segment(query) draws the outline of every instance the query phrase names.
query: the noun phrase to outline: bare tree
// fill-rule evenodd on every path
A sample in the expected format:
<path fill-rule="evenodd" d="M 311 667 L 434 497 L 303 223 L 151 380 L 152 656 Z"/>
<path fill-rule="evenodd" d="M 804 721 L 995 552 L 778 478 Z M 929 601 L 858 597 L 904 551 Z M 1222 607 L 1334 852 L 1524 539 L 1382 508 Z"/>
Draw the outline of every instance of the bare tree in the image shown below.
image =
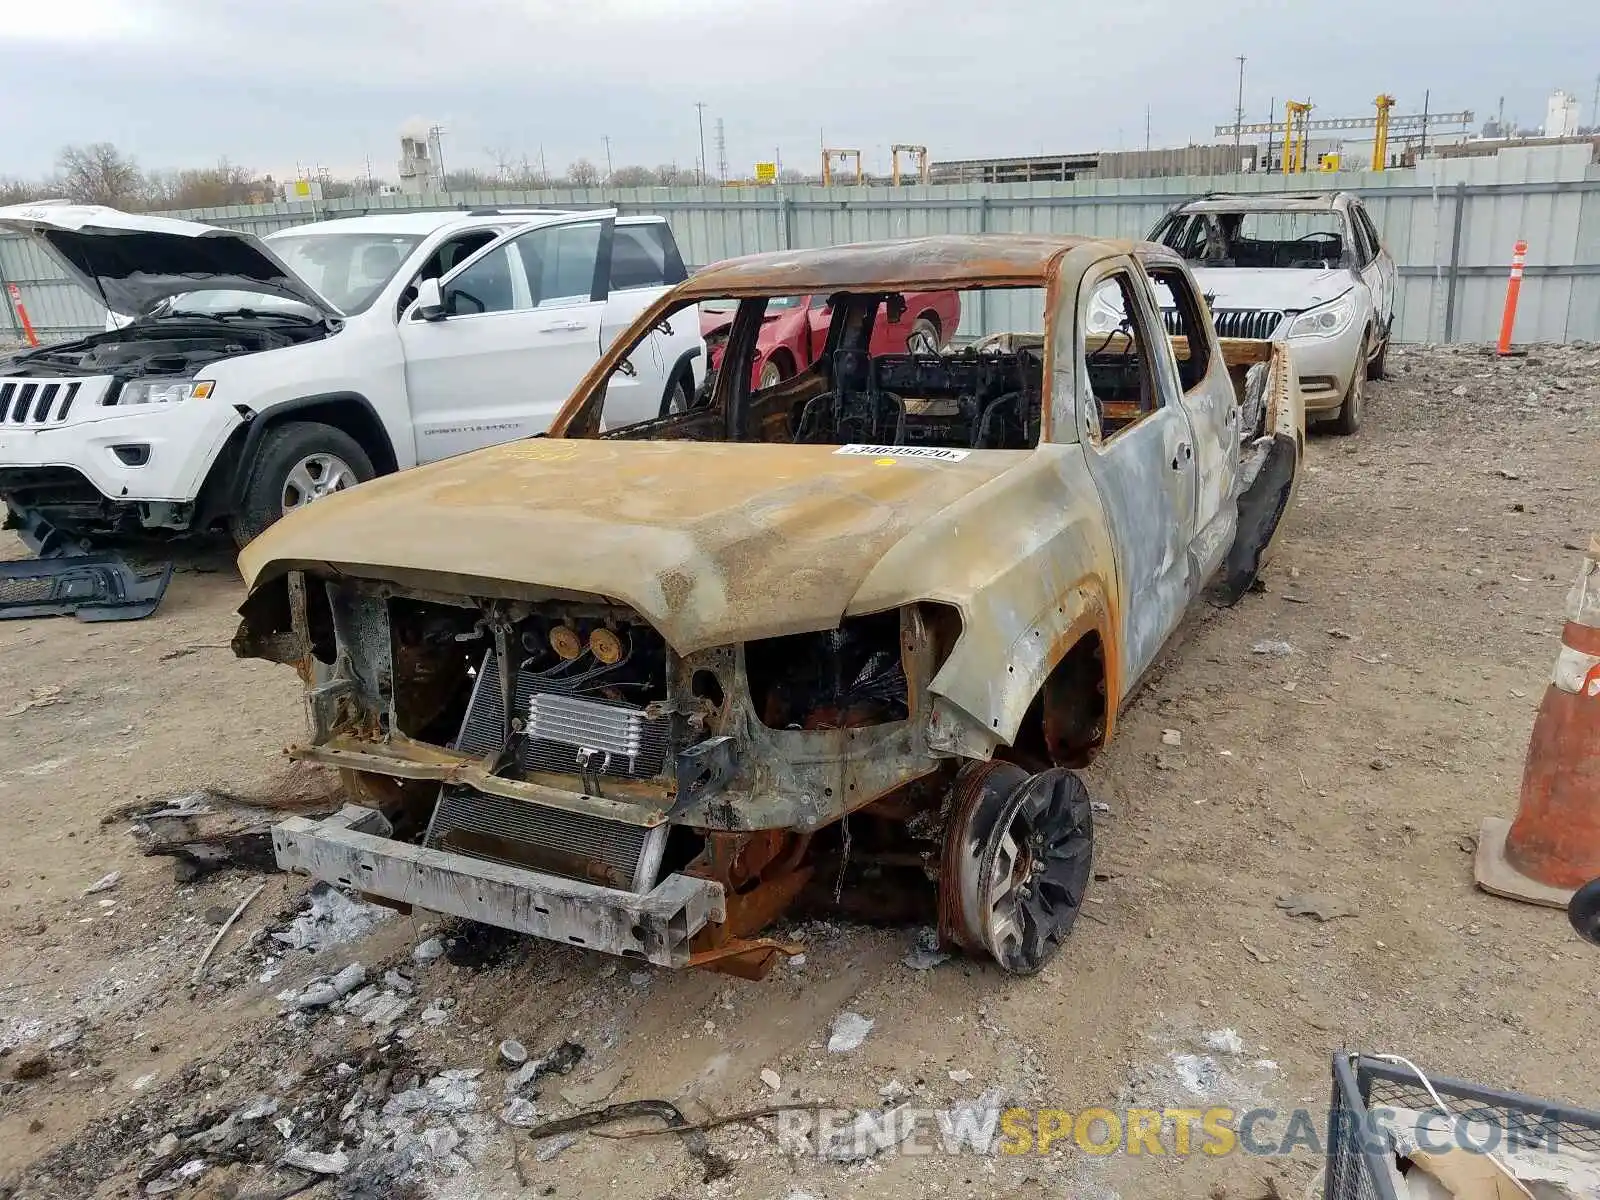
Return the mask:
<path fill-rule="evenodd" d="M 444 184 L 446 191 L 491 191 L 503 185 L 489 172 L 476 168 L 468 168 L 448 171 Z"/>
<path fill-rule="evenodd" d="M 665 164 L 657 168 L 656 177 L 658 185 L 671 187 L 692 186 L 695 181 L 695 172 L 691 170 L 680 169 L 676 164 Z"/>
<path fill-rule="evenodd" d="M 275 189 L 270 181 L 258 177 L 250 170 L 223 158 L 216 167 L 150 173 L 144 190 L 150 207 L 161 209 L 196 209 L 248 204 L 272 199 Z"/>
<path fill-rule="evenodd" d="M 610 182 L 614 185 L 620 187 L 650 187 L 657 181 L 655 175 L 649 168 L 633 165 L 628 165 L 617 168 L 612 174 Z"/>
<path fill-rule="evenodd" d="M 98 142 L 83 146 L 67 146 L 61 151 L 58 162 L 63 187 L 67 195 L 77 202 L 128 208 L 139 206 L 144 199 L 145 181 L 134 159 L 124 155 L 110 142 Z"/>
<path fill-rule="evenodd" d="M 795 168 L 785 168 L 778 174 L 778 181 L 787 184 L 804 184 L 811 181 L 803 171 Z"/>
<path fill-rule="evenodd" d="M 600 179 L 600 173 L 595 164 L 585 158 L 579 158 L 570 165 L 567 172 L 567 178 L 574 187 L 591 187 L 597 185 Z"/>
<path fill-rule="evenodd" d="M 61 188 L 50 181 L 30 181 L 7 178 L 0 178 L 0 205 L 8 205 L 17 204 L 61 194 Z"/>

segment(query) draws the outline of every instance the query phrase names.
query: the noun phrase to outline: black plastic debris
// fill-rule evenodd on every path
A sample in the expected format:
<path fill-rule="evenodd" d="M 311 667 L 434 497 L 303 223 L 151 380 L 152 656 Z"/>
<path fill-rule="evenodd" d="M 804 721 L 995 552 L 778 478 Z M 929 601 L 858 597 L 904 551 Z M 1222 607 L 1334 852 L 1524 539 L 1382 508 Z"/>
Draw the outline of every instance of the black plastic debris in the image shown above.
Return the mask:
<path fill-rule="evenodd" d="M 85 622 L 136 620 L 155 613 L 170 582 L 174 565 L 166 563 L 154 574 L 142 577 L 116 555 L 107 553 L 66 554 L 47 558 L 0 563 L 0 620 L 63 615 L 73 615 Z"/>

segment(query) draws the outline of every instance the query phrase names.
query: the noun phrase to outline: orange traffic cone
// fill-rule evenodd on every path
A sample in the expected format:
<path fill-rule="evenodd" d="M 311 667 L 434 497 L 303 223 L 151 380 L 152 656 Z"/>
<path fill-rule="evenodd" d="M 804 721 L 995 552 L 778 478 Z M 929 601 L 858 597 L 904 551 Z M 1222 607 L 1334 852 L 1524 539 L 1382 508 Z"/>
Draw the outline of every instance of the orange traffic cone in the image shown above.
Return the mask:
<path fill-rule="evenodd" d="M 1565 908 L 1577 888 L 1600 876 L 1600 536 L 1595 536 L 1568 602 L 1567 618 L 1553 677 L 1537 715 L 1528 750 L 1518 812 L 1514 823 L 1491 817 L 1482 822 L 1475 865 L 1476 883 L 1490 893 Z"/>

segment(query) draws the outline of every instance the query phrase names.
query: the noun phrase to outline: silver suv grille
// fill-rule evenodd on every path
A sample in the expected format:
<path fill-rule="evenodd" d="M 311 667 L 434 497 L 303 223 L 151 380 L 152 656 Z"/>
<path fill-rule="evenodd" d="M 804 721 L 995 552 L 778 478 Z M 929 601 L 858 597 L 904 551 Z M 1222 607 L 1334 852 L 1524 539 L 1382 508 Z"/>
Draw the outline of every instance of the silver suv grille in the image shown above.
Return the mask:
<path fill-rule="evenodd" d="M 1237 310 L 1224 309 L 1213 311 L 1212 316 L 1219 337 L 1253 339 L 1269 339 L 1282 321 L 1285 314 L 1280 310 Z"/>
<path fill-rule="evenodd" d="M 11 380 L 0 382 L 0 425 L 35 425 L 60 423 L 66 420 L 83 386 L 83 381 L 62 380 L 26 382 Z"/>
<path fill-rule="evenodd" d="M 1219 309 L 1211 312 L 1218 337 L 1268 340 L 1286 315 L 1280 310 Z M 1169 334 L 1180 335 L 1185 332 L 1180 314 L 1174 309 L 1164 309 L 1163 320 Z"/>

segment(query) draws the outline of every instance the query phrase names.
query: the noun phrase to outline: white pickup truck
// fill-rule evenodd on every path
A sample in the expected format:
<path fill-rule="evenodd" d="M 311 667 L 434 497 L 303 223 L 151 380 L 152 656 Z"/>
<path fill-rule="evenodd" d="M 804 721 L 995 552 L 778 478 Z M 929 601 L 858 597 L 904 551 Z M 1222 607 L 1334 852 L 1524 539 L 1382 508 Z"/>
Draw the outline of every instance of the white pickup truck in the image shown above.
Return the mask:
<path fill-rule="evenodd" d="M 298 226 L 261 238 L 212 226 L 91 206 L 47 203 L 0 208 L 0 228 L 29 234 L 109 309 L 114 329 L 0 359 L 0 490 L 10 527 L 82 537 L 133 531 L 198 531 L 225 523 L 241 545 L 288 511 L 369 478 L 541 432 L 616 335 L 687 273 L 670 230 L 661 217 L 619 217 L 616 211 L 491 210 L 381 213 Z M 611 394 L 640 420 L 687 406 L 705 377 L 706 360 L 696 312 L 663 321 L 610 383 Z"/>

